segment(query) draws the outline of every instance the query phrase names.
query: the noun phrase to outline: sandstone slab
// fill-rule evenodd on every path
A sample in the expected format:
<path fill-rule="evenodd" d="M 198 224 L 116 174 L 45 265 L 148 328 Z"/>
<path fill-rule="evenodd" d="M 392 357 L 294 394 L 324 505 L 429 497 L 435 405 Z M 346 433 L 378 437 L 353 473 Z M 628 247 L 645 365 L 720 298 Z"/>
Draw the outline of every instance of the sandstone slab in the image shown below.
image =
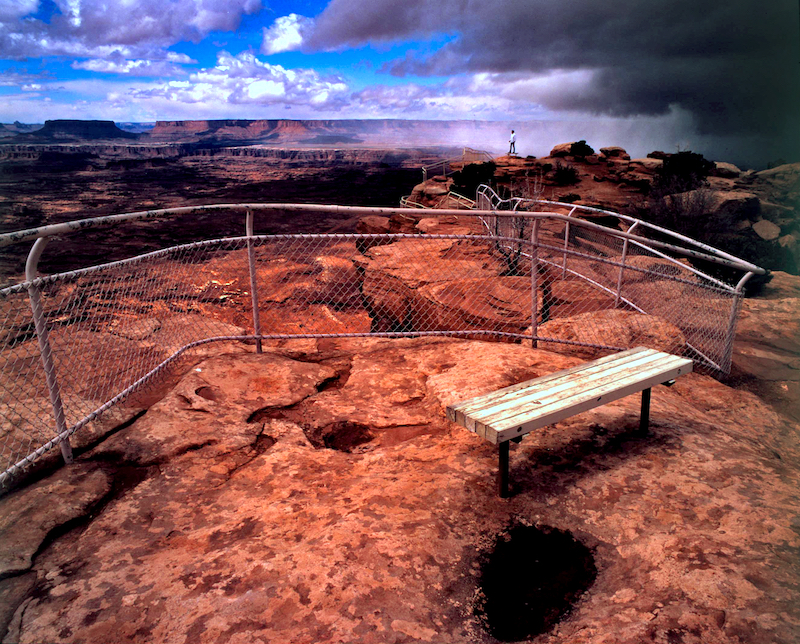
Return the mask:
<path fill-rule="evenodd" d="M 658 317 L 617 309 L 610 309 L 585 313 L 565 318 L 557 318 L 544 323 L 537 330 L 539 336 L 559 340 L 624 348 L 642 346 L 680 355 L 685 344 L 685 336 L 678 327 Z M 587 357 L 607 354 L 597 348 L 541 341 L 541 348 L 568 355 Z"/>
<path fill-rule="evenodd" d="M 300 359 L 284 362 L 283 376 L 310 383 L 308 371 L 337 363 L 341 386 L 324 387 L 297 402 L 286 392 L 270 402 L 288 403 L 255 420 L 249 442 L 227 437 L 241 432 L 243 414 L 264 402 L 262 390 L 239 394 L 225 383 L 231 368 L 240 387 L 248 385 L 254 365 L 227 357 L 200 365 L 206 397 L 197 392 L 197 372 L 190 373 L 176 391 L 192 399 L 196 421 L 167 406 L 156 407 L 118 436 L 141 443 L 157 424 L 178 433 L 215 425 L 218 441 L 167 454 L 150 476 L 112 502 L 73 540 L 56 542 L 35 560 L 36 585 L 17 610 L 5 641 L 27 644 L 45 641 L 200 642 L 488 642 L 488 637 L 473 613 L 479 586 L 480 557 L 513 518 L 570 532 L 592 548 L 600 575 L 567 617 L 539 641 L 632 644 L 676 640 L 737 644 L 750 640 L 791 644 L 798 634 L 799 537 L 791 519 L 798 511 L 798 426 L 789 424 L 753 396 L 694 373 L 653 393 L 652 437 L 635 440 L 639 401 L 633 396 L 562 422 L 524 440 L 510 455 L 516 496 L 498 503 L 493 483 L 497 455 L 488 444 L 444 419 L 443 405 L 578 363 L 577 359 L 511 344 L 418 339 L 367 341 L 353 354 L 354 340 L 291 348 Z M 340 422 L 363 423 L 377 435 L 395 433 L 399 440 L 367 443 L 351 453 L 312 445 L 307 424 L 325 412 Z M 401 436 L 410 421 L 430 417 L 414 435 Z"/>
<path fill-rule="evenodd" d="M 765 219 L 762 219 L 752 224 L 753 229 L 764 241 L 770 241 L 778 239 L 781 235 L 781 228 L 777 225 L 770 221 Z"/>
<path fill-rule="evenodd" d="M 89 463 L 61 469 L 52 476 L 0 499 L 0 578 L 28 570 L 32 565 L 34 555 L 52 531 L 88 513 L 111 490 L 111 477 L 94 463 Z"/>

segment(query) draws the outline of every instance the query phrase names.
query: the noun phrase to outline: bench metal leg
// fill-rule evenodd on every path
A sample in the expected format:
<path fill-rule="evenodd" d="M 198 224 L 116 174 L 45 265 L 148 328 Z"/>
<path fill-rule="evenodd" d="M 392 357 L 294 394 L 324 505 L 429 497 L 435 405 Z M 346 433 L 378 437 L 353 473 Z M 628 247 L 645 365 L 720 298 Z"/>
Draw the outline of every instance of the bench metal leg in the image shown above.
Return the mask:
<path fill-rule="evenodd" d="M 651 388 L 647 388 L 642 391 L 642 399 L 639 432 L 644 435 L 648 434 L 649 428 L 650 402 L 651 398 Z"/>
<path fill-rule="evenodd" d="M 509 476 L 509 451 L 510 443 L 507 441 L 499 444 L 498 447 L 499 459 L 498 482 L 498 493 L 501 498 L 508 498 Z"/>

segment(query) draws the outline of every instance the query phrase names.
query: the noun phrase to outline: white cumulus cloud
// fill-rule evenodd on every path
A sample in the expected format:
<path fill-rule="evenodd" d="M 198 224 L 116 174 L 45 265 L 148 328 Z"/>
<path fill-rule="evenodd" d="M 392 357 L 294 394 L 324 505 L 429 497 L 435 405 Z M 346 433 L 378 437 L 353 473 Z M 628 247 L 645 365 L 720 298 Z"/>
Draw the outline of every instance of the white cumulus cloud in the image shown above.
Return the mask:
<path fill-rule="evenodd" d="M 314 20 L 291 12 L 291 14 L 277 18 L 269 28 L 264 28 L 261 52 L 267 55 L 296 50 L 302 46 L 306 36 L 313 28 Z"/>
<path fill-rule="evenodd" d="M 224 51 L 218 54 L 217 64 L 190 75 L 188 80 L 170 82 L 132 91 L 131 96 L 137 100 L 166 100 L 173 104 L 200 104 L 223 111 L 225 106 L 248 105 L 302 107 L 338 111 L 349 102 L 350 90 L 344 79 L 325 77 L 312 69 L 287 69 L 279 65 L 270 65 L 247 51 L 234 56 Z"/>
<path fill-rule="evenodd" d="M 106 59 L 88 59 L 90 60 L 72 62 L 71 68 L 80 69 L 94 72 L 122 74 L 136 76 L 169 76 L 180 74 L 181 70 L 174 64 L 163 62 L 156 62 L 142 59 L 126 60 L 119 62 Z"/>

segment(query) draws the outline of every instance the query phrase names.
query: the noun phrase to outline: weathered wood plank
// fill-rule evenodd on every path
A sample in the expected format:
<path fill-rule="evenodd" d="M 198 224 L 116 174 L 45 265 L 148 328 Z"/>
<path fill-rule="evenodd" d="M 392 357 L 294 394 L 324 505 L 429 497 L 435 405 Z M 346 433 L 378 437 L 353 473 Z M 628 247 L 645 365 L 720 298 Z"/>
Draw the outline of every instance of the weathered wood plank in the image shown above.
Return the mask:
<path fill-rule="evenodd" d="M 636 356 L 625 362 L 604 365 L 604 369 L 588 369 L 584 371 L 574 372 L 567 377 L 540 384 L 537 380 L 529 381 L 527 389 L 518 391 L 513 399 L 506 397 L 500 404 L 488 405 L 476 410 L 468 409 L 463 412 L 469 416 L 491 424 L 494 417 L 500 417 L 508 410 L 517 409 L 531 405 L 545 405 L 553 401 L 569 396 L 572 391 L 630 377 L 630 375 L 653 367 L 671 359 L 667 354 L 654 353 Z"/>
<path fill-rule="evenodd" d="M 690 372 L 692 368 L 692 360 L 649 349 L 639 347 L 526 382 L 458 403 L 447 408 L 447 417 L 493 443 L 501 443 L 582 412 L 654 386 Z"/>
<path fill-rule="evenodd" d="M 566 377 L 573 373 L 589 369 L 601 370 L 606 364 L 626 359 L 630 356 L 641 353 L 654 354 L 654 350 L 640 347 L 606 356 L 597 360 L 543 376 L 539 378 L 507 387 L 479 396 L 454 403 L 447 407 L 467 413 L 482 406 L 485 401 L 492 401 L 496 399 L 501 399 L 506 396 L 512 397 L 518 391 L 527 389 L 533 382 L 540 382 L 544 383 Z"/>
<path fill-rule="evenodd" d="M 691 370 L 691 366 L 673 367 L 667 370 L 652 371 L 647 377 L 628 382 L 627 386 L 621 387 L 610 384 L 594 390 L 586 395 L 577 395 L 567 404 L 557 407 L 550 408 L 545 414 L 538 413 L 522 414 L 509 418 L 492 426 L 492 430 L 496 437 L 496 441 L 504 441 L 583 412 L 654 386 L 673 378 L 683 375 Z M 491 435 L 485 430 L 484 435 L 491 441 Z"/>

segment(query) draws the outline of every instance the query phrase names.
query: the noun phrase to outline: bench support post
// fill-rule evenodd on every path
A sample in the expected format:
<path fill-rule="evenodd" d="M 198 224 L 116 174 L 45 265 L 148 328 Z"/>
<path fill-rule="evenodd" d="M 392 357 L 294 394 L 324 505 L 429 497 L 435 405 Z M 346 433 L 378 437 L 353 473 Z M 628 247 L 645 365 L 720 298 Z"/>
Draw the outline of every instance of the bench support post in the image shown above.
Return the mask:
<path fill-rule="evenodd" d="M 498 444 L 499 463 L 498 476 L 498 493 L 501 498 L 508 498 L 509 476 L 509 453 L 510 441 L 506 441 Z"/>
<path fill-rule="evenodd" d="M 650 402 L 651 398 L 651 388 L 642 389 L 642 395 L 641 410 L 639 432 L 644 435 L 648 434 L 649 428 Z"/>

